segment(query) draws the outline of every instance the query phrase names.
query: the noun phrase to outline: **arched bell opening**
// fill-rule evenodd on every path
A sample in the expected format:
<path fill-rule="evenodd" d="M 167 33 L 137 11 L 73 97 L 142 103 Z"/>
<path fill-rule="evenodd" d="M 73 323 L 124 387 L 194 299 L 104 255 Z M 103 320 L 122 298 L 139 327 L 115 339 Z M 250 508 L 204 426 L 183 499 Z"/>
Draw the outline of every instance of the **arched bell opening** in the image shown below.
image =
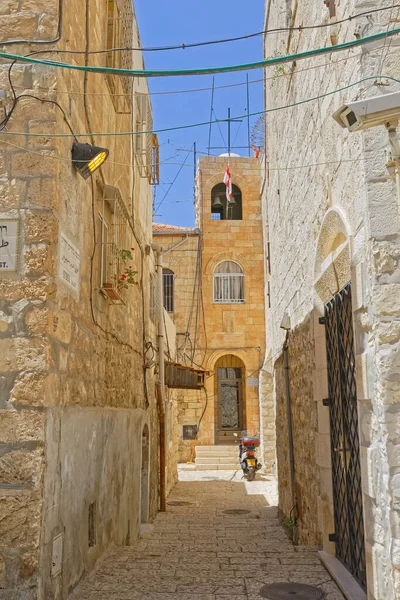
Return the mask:
<path fill-rule="evenodd" d="M 212 220 L 242 220 L 242 194 L 240 188 L 236 185 L 232 183 L 232 197 L 228 199 L 226 193 L 226 186 L 223 182 L 213 186 L 211 193 L 211 216 Z"/>

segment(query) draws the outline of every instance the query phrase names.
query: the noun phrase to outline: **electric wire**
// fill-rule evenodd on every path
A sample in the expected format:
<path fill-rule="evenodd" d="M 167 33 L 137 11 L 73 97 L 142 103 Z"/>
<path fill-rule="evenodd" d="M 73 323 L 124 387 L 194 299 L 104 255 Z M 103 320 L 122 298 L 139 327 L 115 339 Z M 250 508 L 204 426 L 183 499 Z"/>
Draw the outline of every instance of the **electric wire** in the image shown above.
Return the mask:
<path fill-rule="evenodd" d="M 349 56 L 345 57 L 325 63 L 312 66 L 302 69 L 297 69 L 293 71 L 281 73 L 263 78 L 250 80 L 249 85 L 260 83 L 267 81 L 280 79 L 282 77 L 289 77 L 313 70 L 333 67 L 339 63 L 360 57 L 360 52 Z M 142 96 L 169 95 L 204 92 L 212 90 L 212 87 L 202 87 L 198 88 L 160 91 L 138 92 L 132 92 L 132 96 Z M 109 90 L 106 92 L 87 92 L 87 96 L 116 97 L 130 97 L 130 95 L 123 93 L 114 93 Z M 234 83 L 216 86 L 213 88 L 216 90 L 244 86 L 247 82 Z M 67 91 L 57 90 L 57 94 L 72 96 L 82 96 L 84 92 L 74 91 Z M 34 89 L 49 92 L 48 88 L 38 86 Z M 23 86 L 14 84 L 14 89 L 27 89 Z M 386 46 L 382 46 L 374 49 L 377 51 L 382 49 Z M 387 56 L 391 56 L 397 52 L 388 52 Z"/>
<path fill-rule="evenodd" d="M 14 61 L 19 61 L 71 70 L 115 75 L 139 77 L 163 77 L 184 76 L 203 75 L 217 73 L 234 72 L 268 67 L 289 62 L 297 61 L 320 55 L 329 54 L 360 46 L 391 37 L 400 33 L 400 28 L 395 28 L 391 30 L 370 35 L 365 37 L 334 45 L 308 50 L 298 53 L 281 56 L 277 56 L 270 58 L 248 63 L 196 69 L 157 70 L 112 68 L 97 66 L 79 65 L 48 60 L 40 59 L 36 59 L 31 56 L 22 56 L 4 52 L 0 52 L 0 57 Z"/>
<path fill-rule="evenodd" d="M 344 91 L 368 81 L 385 80 L 400 83 L 400 79 L 385 75 L 365 77 L 357 81 L 333 90 L 289 104 L 270 108 L 260 111 L 250 113 L 250 117 L 267 114 L 303 105 Z M 217 123 L 217 121 L 206 121 L 196 123 L 171 127 L 156 129 L 149 131 L 104 132 L 92 134 L 105 137 L 112 137 L 150 134 L 151 133 L 162 133 L 187 129 L 199 127 Z M 56 137 L 60 138 L 67 137 L 71 137 L 72 134 L 60 133 L 48 133 L 44 132 L 40 133 L 13 132 L 1 131 L 1 135 L 17 136 L 40 137 Z M 87 137 L 91 134 L 85 133 L 75 133 L 73 137 Z M 240 115 L 231 118 L 235 119 L 246 118 L 248 115 Z"/>
<path fill-rule="evenodd" d="M 165 193 L 164 196 L 155 209 L 155 212 L 157 212 L 163 203 L 165 199 L 168 195 L 179 176 L 186 162 L 190 155 L 190 152 L 188 152 L 186 157 L 181 165 L 174 178 L 168 189 Z M 195 165 L 190 165 L 193 166 Z"/>
<path fill-rule="evenodd" d="M 97 54 L 121 51 L 156 52 L 176 50 L 184 50 L 197 47 L 228 43 L 250 39 L 274 33 L 309 30 L 327 28 L 331 26 L 330 22 L 313 25 L 284 27 L 274 28 L 228 38 L 170 45 L 149 47 L 120 47 L 91 51 L 90 54 Z M 32 44 L 34 43 L 45 44 L 58 42 L 61 36 L 62 14 L 62 0 L 60 0 L 59 7 L 59 13 L 60 17 L 59 21 L 57 37 L 52 40 L 9 40 L 0 42 L 0 46 L 22 43 Z M 399 4 L 392 7 L 382 7 L 365 11 L 351 15 L 335 22 L 336 25 L 369 16 L 375 13 L 390 10 L 394 8 L 400 7 Z M 73 51 L 63 49 L 63 53 L 84 54 L 84 51 L 77 50 Z"/>

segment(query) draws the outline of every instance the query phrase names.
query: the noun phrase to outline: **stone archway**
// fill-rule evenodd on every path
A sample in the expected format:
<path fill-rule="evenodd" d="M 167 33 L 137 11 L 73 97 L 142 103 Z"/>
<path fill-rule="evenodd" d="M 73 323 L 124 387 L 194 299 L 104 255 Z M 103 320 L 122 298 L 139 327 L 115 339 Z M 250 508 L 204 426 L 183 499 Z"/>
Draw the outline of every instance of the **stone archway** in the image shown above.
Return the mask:
<path fill-rule="evenodd" d="M 225 354 L 216 361 L 214 368 L 214 396 L 216 400 L 214 406 L 215 428 L 215 444 L 231 444 L 235 442 L 234 434 L 240 434 L 241 430 L 246 429 L 246 400 L 245 395 L 246 389 L 245 382 L 246 372 L 244 362 L 238 357 L 232 354 Z"/>
<path fill-rule="evenodd" d="M 351 277 L 350 229 L 346 218 L 343 212 L 337 208 L 332 208 L 327 211 L 321 225 L 320 231 L 318 235 L 315 262 L 315 290 L 317 294 L 317 304 L 319 307 L 341 290 Z"/>

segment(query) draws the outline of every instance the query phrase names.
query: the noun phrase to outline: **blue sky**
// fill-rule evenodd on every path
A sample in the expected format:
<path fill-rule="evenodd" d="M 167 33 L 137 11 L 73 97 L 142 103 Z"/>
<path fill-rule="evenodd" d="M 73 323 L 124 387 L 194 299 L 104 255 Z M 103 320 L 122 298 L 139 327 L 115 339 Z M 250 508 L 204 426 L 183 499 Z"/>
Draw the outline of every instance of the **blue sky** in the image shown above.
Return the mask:
<path fill-rule="evenodd" d="M 191 0 L 134 0 L 135 8 L 143 47 L 188 43 L 242 35 L 263 30 L 264 0 L 253 0 L 248 4 L 238 0 L 202 0 L 196 3 Z M 178 174 L 179 164 L 160 164 L 160 184 L 156 189 L 156 207 L 170 190 L 157 211 L 155 221 L 191 227 L 194 223 L 193 200 L 193 154 L 179 149 L 192 149 L 195 141 L 199 152 L 207 152 L 209 129 L 204 127 L 159 134 L 161 162 L 182 163 L 186 160 L 188 166 L 183 167 L 173 186 L 169 185 Z M 250 62 L 262 59 L 262 36 L 248 40 L 183 50 L 144 53 L 146 68 L 172 69 L 217 66 Z M 210 120 L 211 90 L 201 92 L 164 95 L 152 94 L 153 117 L 155 129 Z M 246 114 L 246 85 L 214 90 L 214 110 L 217 119 L 226 118 L 228 106 L 232 116 Z M 151 93 L 212 87 L 212 75 L 149 79 Z M 211 146 L 223 146 L 223 148 L 210 150 L 212 154 L 219 154 L 226 151 L 224 147 L 227 142 L 227 124 L 220 124 L 221 131 L 213 124 Z M 263 109 L 263 83 L 250 84 L 250 113 Z M 232 145 L 242 146 L 247 145 L 247 119 L 241 123 L 232 124 L 231 135 Z M 215 86 L 246 82 L 246 71 L 215 76 Z M 262 79 L 262 70 L 253 70 L 249 72 L 249 81 Z M 246 156 L 247 150 L 232 150 Z M 250 119 L 250 127 L 254 126 L 255 117 Z"/>

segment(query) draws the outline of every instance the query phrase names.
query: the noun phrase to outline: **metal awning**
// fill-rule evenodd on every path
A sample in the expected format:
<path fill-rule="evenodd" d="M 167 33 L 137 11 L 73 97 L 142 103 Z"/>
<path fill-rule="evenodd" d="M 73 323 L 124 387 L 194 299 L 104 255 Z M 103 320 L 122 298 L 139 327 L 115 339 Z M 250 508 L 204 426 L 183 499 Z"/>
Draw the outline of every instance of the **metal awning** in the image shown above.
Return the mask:
<path fill-rule="evenodd" d="M 206 371 L 201 369 L 186 366 L 179 363 L 171 362 L 165 362 L 165 385 L 171 388 L 190 389 L 200 389 L 204 387 L 204 383 Z"/>

